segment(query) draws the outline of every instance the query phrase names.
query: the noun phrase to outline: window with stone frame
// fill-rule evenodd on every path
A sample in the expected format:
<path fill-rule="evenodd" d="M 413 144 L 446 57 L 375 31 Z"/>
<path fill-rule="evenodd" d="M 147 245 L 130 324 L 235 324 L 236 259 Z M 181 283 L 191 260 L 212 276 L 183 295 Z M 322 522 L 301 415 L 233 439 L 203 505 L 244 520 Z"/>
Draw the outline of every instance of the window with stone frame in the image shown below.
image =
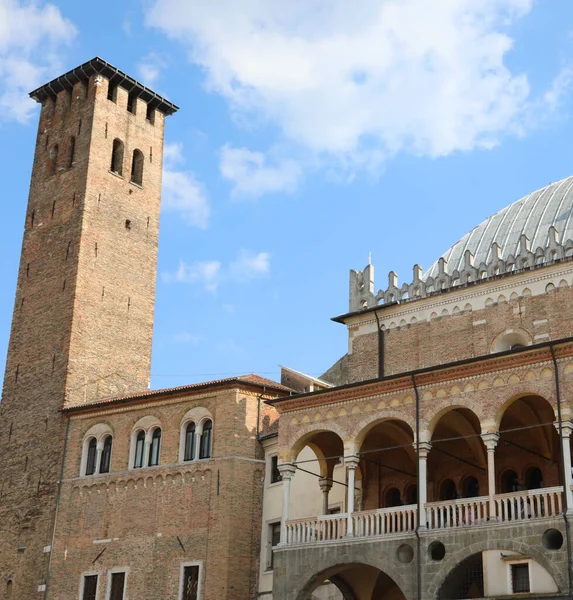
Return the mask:
<path fill-rule="evenodd" d="M 511 573 L 512 593 L 530 593 L 529 563 L 517 563 L 511 565 Z"/>
<path fill-rule="evenodd" d="M 83 578 L 83 583 L 82 600 L 96 600 L 97 596 L 98 574 L 92 575 L 85 575 Z"/>
<path fill-rule="evenodd" d="M 282 481 L 282 476 L 278 468 L 278 455 L 272 455 L 270 462 L 270 484 L 277 483 Z"/>
<path fill-rule="evenodd" d="M 199 586 L 199 577 L 200 569 L 198 565 L 185 565 L 183 568 L 183 576 L 181 600 L 198 600 Z"/>
<path fill-rule="evenodd" d="M 268 570 L 272 570 L 274 566 L 274 549 L 280 542 L 281 526 L 281 522 L 277 522 L 269 524 L 268 539 L 268 555 L 267 566 Z"/>

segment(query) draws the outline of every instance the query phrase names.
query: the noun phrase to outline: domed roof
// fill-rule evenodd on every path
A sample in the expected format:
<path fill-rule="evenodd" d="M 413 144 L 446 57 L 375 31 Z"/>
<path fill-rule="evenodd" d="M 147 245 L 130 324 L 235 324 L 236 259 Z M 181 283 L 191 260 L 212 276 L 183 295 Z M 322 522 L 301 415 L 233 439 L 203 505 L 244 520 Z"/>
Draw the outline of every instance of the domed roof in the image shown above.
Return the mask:
<path fill-rule="evenodd" d="M 488 218 L 464 236 L 446 252 L 442 256 L 447 262 L 448 273 L 463 269 L 465 253 L 467 249 L 474 255 L 474 264 L 489 263 L 492 243 L 496 242 L 500 247 L 502 260 L 511 254 L 516 255 L 519 251 L 519 238 L 523 233 L 529 238 L 531 251 L 541 247 L 545 248 L 549 240 L 549 229 L 552 225 L 557 230 L 557 241 L 563 245 L 568 239 L 573 239 L 573 175 L 534 192 L 511 204 Z M 423 279 L 438 276 L 438 260 L 423 275 Z"/>

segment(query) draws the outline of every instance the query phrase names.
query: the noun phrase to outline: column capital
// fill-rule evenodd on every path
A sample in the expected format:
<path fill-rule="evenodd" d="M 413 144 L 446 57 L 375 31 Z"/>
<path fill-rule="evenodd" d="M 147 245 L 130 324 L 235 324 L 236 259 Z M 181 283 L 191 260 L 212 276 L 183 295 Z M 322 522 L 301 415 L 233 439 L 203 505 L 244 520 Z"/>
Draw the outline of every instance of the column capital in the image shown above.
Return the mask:
<path fill-rule="evenodd" d="M 480 435 L 482 440 L 487 449 L 493 451 L 496 447 L 498 443 L 501 435 L 497 432 L 487 432 Z"/>
<path fill-rule="evenodd" d="M 573 432 L 573 422 L 569 420 L 563 420 L 561 422 L 562 436 L 565 438 L 569 438 Z M 559 421 L 554 421 L 554 425 L 559 435 Z"/>
<path fill-rule="evenodd" d="M 419 457 L 422 458 L 426 459 L 429 453 L 432 448 L 432 444 L 429 442 L 419 442 L 418 447 Z"/>
<path fill-rule="evenodd" d="M 319 480 L 319 485 L 322 492 L 329 492 L 333 485 L 333 481 L 322 477 Z"/>
<path fill-rule="evenodd" d="M 344 459 L 344 463 L 346 467 L 353 470 L 357 468 L 359 464 L 360 460 L 360 457 L 356 455 L 352 455 L 350 456 L 345 456 Z"/>
<path fill-rule="evenodd" d="M 282 463 L 277 466 L 283 480 L 287 479 L 291 479 L 296 471 L 296 466 L 291 463 Z"/>

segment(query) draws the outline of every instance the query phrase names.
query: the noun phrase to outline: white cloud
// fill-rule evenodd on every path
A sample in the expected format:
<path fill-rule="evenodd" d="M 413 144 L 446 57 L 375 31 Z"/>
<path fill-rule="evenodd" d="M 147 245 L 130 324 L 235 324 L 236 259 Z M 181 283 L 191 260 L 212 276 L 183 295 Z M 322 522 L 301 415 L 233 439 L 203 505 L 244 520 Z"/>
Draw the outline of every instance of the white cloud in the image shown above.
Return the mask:
<path fill-rule="evenodd" d="M 51 3 L 35 2 L 24 3 L 17 0 L 0 0 L 0 119 L 26 122 L 34 111 L 35 103 L 27 97 L 29 92 L 56 75 L 61 68 L 59 53 L 62 47 L 71 43 L 78 32 L 73 24 L 62 16 L 58 8 Z"/>
<path fill-rule="evenodd" d="M 220 171 L 222 176 L 233 184 L 232 196 L 237 197 L 258 197 L 267 193 L 284 191 L 289 192 L 294 190 L 299 182 L 301 175 L 300 165 L 295 160 L 285 159 L 277 161 L 275 165 L 269 165 L 267 157 L 262 152 L 253 152 L 244 147 L 234 148 L 227 144 L 221 148 L 220 157 Z"/>
<path fill-rule="evenodd" d="M 334 158 L 346 167 L 372 168 L 398 151 L 435 157 L 455 152 L 496 146 L 506 134 L 520 134 L 529 120 L 531 105 L 536 105 L 526 74 L 511 71 L 505 60 L 513 45 L 509 27 L 532 10 L 533 0 L 313 0 L 270 1 L 266 0 L 195 2 L 184 0 L 155 0 L 147 14 L 147 23 L 180 40 L 189 49 L 191 59 L 205 70 L 207 87 L 225 97 L 235 112 L 255 123 L 257 119 L 279 125 L 285 137 L 322 158 Z M 242 152 L 226 176 L 236 184 L 237 193 L 257 193 L 257 189 L 277 189 L 286 181 L 292 186 L 293 176 L 279 166 L 266 171 L 265 161 Z M 258 181 L 250 185 L 247 176 L 261 174 Z"/>
<path fill-rule="evenodd" d="M 198 180 L 192 171 L 177 170 L 176 166 L 184 163 L 183 143 L 170 143 L 164 145 L 164 161 L 162 203 L 164 210 L 179 213 L 187 224 L 203 229 L 207 228 L 211 210 L 203 183 Z"/>
<path fill-rule="evenodd" d="M 178 270 L 172 273 L 162 273 L 162 279 L 168 283 L 189 283 L 202 285 L 207 291 L 215 293 L 221 284 L 231 282 L 243 283 L 266 276 L 270 273 L 270 254 L 266 252 L 256 253 L 243 249 L 238 252 L 237 257 L 225 266 L 219 260 L 199 261 L 188 264 L 180 259 Z M 224 305 L 225 311 L 234 312 L 232 305 Z"/>
<path fill-rule="evenodd" d="M 200 283 L 209 291 L 216 292 L 219 282 L 221 268 L 222 264 L 218 261 L 195 262 L 189 265 L 180 259 L 179 268 L 175 273 L 169 273 L 163 274 L 163 280 L 167 282 L 190 283 Z"/>
<path fill-rule="evenodd" d="M 196 345 L 202 340 L 201 336 L 190 333 L 191 332 L 182 331 L 177 333 L 173 336 L 173 340 L 177 343 L 182 344 Z"/>
<path fill-rule="evenodd" d="M 239 253 L 238 258 L 230 264 L 229 269 L 230 276 L 237 281 L 247 281 L 268 274 L 270 270 L 270 254 L 266 252 L 260 252 L 256 254 L 243 249 Z"/>
<path fill-rule="evenodd" d="M 146 86 L 153 87 L 162 72 L 166 68 L 167 63 L 164 58 L 154 53 L 150 53 L 139 62 L 137 66 L 138 75 L 141 80 Z"/>

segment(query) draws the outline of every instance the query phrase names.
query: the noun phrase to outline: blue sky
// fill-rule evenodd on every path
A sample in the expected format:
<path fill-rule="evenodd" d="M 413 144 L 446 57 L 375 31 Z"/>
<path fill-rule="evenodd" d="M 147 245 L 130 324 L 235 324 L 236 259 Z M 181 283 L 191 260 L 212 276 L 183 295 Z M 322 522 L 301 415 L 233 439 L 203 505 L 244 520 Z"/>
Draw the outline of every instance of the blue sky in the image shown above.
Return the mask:
<path fill-rule="evenodd" d="M 95 3 L 0 0 L 0 155 L 3 215 L 0 243 L 0 357 L 6 353 L 38 114 L 25 92 L 97 55 L 137 78 L 180 106 L 180 111 L 166 122 L 166 156 L 151 387 L 158 388 L 249 372 L 278 378 L 278 362 L 317 376 L 346 352 L 346 330 L 329 319 L 348 310 L 348 270 L 363 268 L 371 251 L 376 271 L 376 289 L 386 286 L 388 270 L 397 270 L 401 282 L 409 280 L 414 262 L 426 268 L 473 226 L 526 193 L 573 173 L 573 3 L 569 0 L 327 0 L 220 0 L 214 3 L 195 0 L 99 1 Z"/>

